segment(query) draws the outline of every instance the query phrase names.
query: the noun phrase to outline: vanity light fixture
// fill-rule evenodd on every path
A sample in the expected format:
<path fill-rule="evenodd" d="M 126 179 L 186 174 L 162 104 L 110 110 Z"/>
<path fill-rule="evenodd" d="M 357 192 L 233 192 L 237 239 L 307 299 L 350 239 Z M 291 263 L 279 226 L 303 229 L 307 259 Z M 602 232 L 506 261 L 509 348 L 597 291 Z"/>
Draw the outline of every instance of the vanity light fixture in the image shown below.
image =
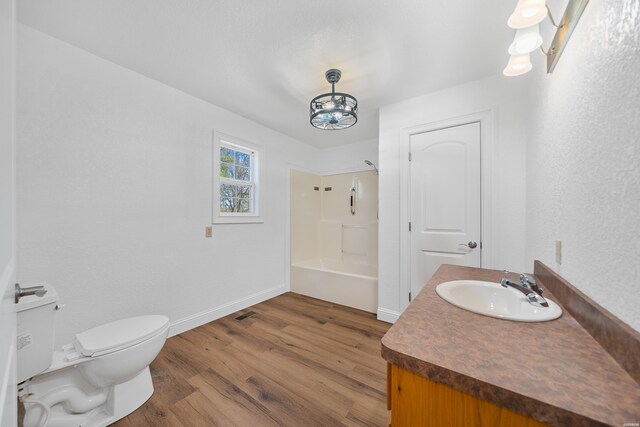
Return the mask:
<path fill-rule="evenodd" d="M 310 104 L 310 121 L 311 125 L 319 129 L 326 130 L 337 130 L 349 128 L 357 122 L 358 106 L 356 98 L 348 94 L 344 93 L 335 92 L 335 85 L 340 79 L 341 75 L 341 71 L 336 69 L 331 69 L 325 72 L 325 77 L 332 87 L 331 93 L 326 93 L 313 98 Z"/>
<path fill-rule="evenodd" d="M 570 0 L 558 25 L 554 20 L 545 0 L 519 0 L 514 11 L 508 20 L 508 26 L 517 30 L 514 40 L 509 47 L 508 51 L 511 56 L 507 65 L 503 72 L 504 76 L 516 76 L 524 74 L 532 69 L 528 54 L 539 48 L 547 59 L 547 73 L 552 73 L 559 59 L 589 0 Z M 550 47 L 545 51 L 542 47 L 542 38 L 539 32 L 539 24 L 548 16 L 552 24 L 557 30 Z"/>

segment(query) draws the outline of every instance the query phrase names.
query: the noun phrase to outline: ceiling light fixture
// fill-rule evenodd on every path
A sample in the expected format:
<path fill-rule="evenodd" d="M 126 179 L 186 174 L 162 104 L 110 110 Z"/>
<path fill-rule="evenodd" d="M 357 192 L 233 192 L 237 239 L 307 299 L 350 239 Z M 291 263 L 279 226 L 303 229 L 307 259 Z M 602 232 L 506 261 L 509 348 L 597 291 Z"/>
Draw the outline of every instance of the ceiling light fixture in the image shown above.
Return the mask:
<path fill-rule="evenodd" d="M 319 129 L 326 130 L 337 130 L 349 128 L 357 122 L 358 107 L 356 98 L 348 94 L 344 93 L 335 92 L 335 84 L 340 80 L 341 74 L 340 70 L 335 69 L 331 69 L 325 72 L 325 77 L 332 87 L 331 93 L 326 93 L 313 98 L 310 104 L 310 121 L 311 125 Z"/>
<path fill-rule="evenodd" d="M 558 25 L 553 18 L 545 0 L 519 0 L 514 11 L 507 21 L 509 27 L 516 29 L 516 35 L 508 50 L 511 56 L 507 65 L 503 72 L 504 76 L 518 76 L 526 73 L 533 68 L 528 54 L 539 48 L 547 59 L 547 73 L 552 73 L 567 43 L 589 0 L 570 0 Z M 539 24 L 548 16 L 552 24 L 557 30 L 549 48 L 546 52 L 542 47 L 543 40 L 539 31 Z"/>

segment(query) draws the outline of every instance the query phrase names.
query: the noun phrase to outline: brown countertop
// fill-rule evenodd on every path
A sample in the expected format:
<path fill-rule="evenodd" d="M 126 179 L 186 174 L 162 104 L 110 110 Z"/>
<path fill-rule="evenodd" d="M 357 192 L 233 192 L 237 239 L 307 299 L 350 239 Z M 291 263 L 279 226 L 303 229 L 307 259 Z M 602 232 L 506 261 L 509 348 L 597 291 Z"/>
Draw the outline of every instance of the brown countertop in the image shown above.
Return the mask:
<path fill-rule="evenodd" d="M 528 323 L 503 320 L 480 315 L 455 307 L 439 297 L 435 291 L 436 285 L 450 280 L 469 279 L 498 282 L 505 274 L 499 271 L 448 265 L 443 265 L 382 339 L 382 357 L 389 362 L 430 379 L 552 425 L 558 426 L 617 425 L 640 422 L 640 386 L 563 307 L 563 317 L 550 322 Z M 558 302 L 551 293 L 545 291 L 545 297 Z"/>

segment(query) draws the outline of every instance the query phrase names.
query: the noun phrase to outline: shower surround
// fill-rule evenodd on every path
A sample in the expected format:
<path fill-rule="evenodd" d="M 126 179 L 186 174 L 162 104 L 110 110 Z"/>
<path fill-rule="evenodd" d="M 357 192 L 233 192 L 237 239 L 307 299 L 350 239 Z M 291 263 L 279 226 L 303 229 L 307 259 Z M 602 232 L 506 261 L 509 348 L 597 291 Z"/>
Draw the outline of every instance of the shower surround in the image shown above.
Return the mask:
<path fill-rule="evenodd" d="M 373 171 L 369 171 L 322 176 L 291 170 L 291 291 L 375 313 L 377 309 L 378 205 L 378 175 Z"/>

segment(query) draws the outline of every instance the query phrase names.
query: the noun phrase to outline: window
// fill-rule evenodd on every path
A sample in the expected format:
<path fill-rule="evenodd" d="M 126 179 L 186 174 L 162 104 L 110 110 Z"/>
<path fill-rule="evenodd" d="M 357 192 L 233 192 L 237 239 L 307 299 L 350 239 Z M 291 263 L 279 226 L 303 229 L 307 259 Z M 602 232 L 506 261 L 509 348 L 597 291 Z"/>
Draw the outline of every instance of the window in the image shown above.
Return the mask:
<path fill-rule="evenodd" d="M 226 135 L 215 132 L 214 136 L 213 171 L 214 196 L 213 223 L 219 223 L 263 222 L 259 213 L 260 171 L 260 146 Z"/>

